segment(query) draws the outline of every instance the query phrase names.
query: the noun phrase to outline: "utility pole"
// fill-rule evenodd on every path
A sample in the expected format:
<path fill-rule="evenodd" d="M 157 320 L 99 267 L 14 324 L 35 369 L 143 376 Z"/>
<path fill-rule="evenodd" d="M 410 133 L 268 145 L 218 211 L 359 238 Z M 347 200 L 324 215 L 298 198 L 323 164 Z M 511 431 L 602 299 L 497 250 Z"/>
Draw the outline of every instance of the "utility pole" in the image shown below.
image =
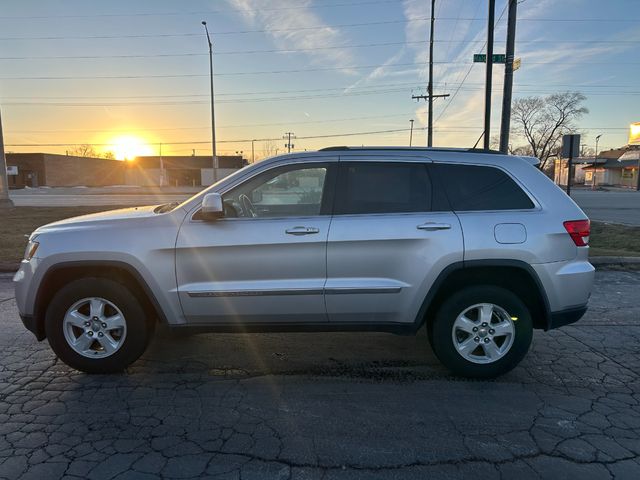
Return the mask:
<path fill-rule="evenodd" d="M 600 134 L 595 137 L 595 149 L 593 171 L 592 185 L 592 189 L 595 190 L 596 188 L 596 176 L 597 170 L 598 150 L 598 146 L 599 140 L 603 134 Z"/>
<path fill-rule="evenodd" d="M 294 146 L 291 142 L 292 136 L 295 138 L 295 136 L 293 132 L 286 132 L 282 139 L 287 139 L 287 143 L 283 146 L 288 149 L 287 150 L 289 154 Z"/>
<path fill-rule="evenodd" d="M 410 134 L 409 145 L 411 148 L 412 144 L 412 136 L 413 132 L 414 120 L 412 119 L 410 119 Z"/>
<path fill-rule="evenodd" d="M 435 0 L 431 0 L 430 34 L 429 45 L 429 77 L 427 89 L 427 95 L 422 95 L 412 96 L 412 99 L 421 100 L 419 99 L 427 100 L 428 104 L 428 115 L 427 138 L 427 147 L 433 147 L 433 98 L 444 98 L 449 96 L 449 94 L 433 95 L 433 58 L 434 36 L 435 10 Z"/>
<path fill-rule="evenodd" d="M 255 152 L 254 145 L 255 139 L 253 139 L 251 140 L 252 152 L 252 164 L 255 163 Z"/>
<path fill-rule="evenodd" d="M 488 23 L 487 22 L 488 30 L 486 60 L 485 101 L 484 136 L 484 149 L 488 150 L 490 146 L 490 134 L 491 112 L 492 75 L 493 63 L 494 30 L 495 16 L 495 0 L 489 0 Z"/>
<path fill-rule="evenodd" d="M 216 149 L 215 117 L 214 102 L 214 85 L 213 68 L 212 45 L 206 21 L 201 22 L 205 29 L 208 44 L 209 52 L 210 76 L 210 89 L 211 111 L 212 146 L 213 174 L 213 183 L 216 183 L 218 179 L 218 161 Z"/>
<path fill-rule="evenodd" d="M 4 147 L 4 143 L 2 126 L 1 117 L 0 118 L 0 209 L 5 208 L 10 208 L 15 206 L 9 197 L 8 183 L 7 176 L 7 168 Z"/>
<path fill-rule="evenodd" d="M 160 187 L 164 186 L 165 180 L 165 173 L 163 161 L 162 150 L 162 143 L 159 143 L 159 147 L 160 173 Z"/>
<path fill-rule="evenodd" d="M 518 0 L 509 0 L 508 21 L 507 32 L 505 72 L 503 90 L 503 98 L 501 123 L 500 144 L 499 148 L 502 153 L 507 154 L 509 141 L 513 80 L 513 71 L 515 55 L 516 22 L 517 14 L 517 8 Z"/>

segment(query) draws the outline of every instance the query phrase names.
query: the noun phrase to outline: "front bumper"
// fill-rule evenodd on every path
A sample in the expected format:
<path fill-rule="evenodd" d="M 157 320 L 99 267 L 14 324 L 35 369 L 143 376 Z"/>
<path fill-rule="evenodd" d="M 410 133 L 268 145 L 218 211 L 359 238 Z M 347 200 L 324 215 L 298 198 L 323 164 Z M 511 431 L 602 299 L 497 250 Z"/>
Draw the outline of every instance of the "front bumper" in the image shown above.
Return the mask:
<path fill-rule="evenodd" d="M 556 312 L 551 312 L 550 317 L 549 329 L 554 329 L 566 325 L 574 323 L 581 319 L 588 309 L 587 304 L 582 306 L 568 309 Z"/>

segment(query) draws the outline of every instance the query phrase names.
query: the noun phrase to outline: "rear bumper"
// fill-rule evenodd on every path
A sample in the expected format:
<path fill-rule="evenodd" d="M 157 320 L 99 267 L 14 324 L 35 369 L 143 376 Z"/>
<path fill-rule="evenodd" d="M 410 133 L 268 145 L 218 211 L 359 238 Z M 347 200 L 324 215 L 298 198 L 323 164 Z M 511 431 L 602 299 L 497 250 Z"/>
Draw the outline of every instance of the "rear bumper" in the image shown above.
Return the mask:
<path fill-rule="evenodd" d="M 42 324 L 39 322 L 37 322 L 36 317 L 32 315 L 25 315 L 21 314 L 20 317 L 24 326 L 35 335 L 36 339 L 40 341 L 44 340 L 46 336 Z"/>
<path fill-rule="evenodd" d="M 574 323 L 581 319 L 587 310 L 587 304 L 582 306 L 568 309 L 556 312 L 551 312 L 550 317 L 549 329 L 554 329 L 566 325 Z"/>

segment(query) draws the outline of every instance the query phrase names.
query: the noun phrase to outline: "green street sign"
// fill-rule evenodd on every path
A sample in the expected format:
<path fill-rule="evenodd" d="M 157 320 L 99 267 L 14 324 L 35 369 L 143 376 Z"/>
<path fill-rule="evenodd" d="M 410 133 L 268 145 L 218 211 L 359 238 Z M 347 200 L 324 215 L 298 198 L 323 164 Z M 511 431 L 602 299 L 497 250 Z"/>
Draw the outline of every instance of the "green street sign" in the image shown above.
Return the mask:
<path fill-rule="evenodd" d="M 506 55 L 504 54 L 493 54 L 492 59 L 493 57 L 493 63 L 504 64 L 506 63 Z M 473 62 L 476 63 L 486 63 L 486 54 L 474 54 L 473 57 Z"/>

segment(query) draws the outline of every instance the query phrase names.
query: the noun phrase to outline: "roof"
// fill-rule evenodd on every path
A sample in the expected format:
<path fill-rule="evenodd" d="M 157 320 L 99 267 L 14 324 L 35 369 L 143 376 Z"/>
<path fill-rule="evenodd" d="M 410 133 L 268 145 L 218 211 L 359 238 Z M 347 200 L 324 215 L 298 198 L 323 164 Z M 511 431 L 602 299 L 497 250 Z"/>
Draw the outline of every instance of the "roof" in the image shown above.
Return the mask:
<path fill-rule="evenodd" d="M 501 154 L 503 153 L 495 150 L 487 149 L 464 148 L 448 147 L 411 147 L 389 146 L 360 147 L 340 146 L 332 146 L 320 149 L 317 151 L 364 151 L 362 150 L 370 151 L 374 150 L 389 151 L 421 151 L 444 152 L 473 153 L 482 153 Z"/>
<path fill-rule="evenodd" d="M 287 154 L 271 157 L 258 162 L 262 164 L 266 162 L 277 162 L 288 158 L 300 161 L 313 161 L 331 154 L 339 155 L 341 158 L 348 157 L 359 160 L 367 160 L 363 156 L 369 156 L 373 160 L 383 160 L 388 157 L 401 158 L 407 161 L 422 161 L 426 160 L 455 163 L 474 163 L 492 165 L 500 165 L 514 159 L 521 160 L 531 165 L 537 165 L 541 162 L 535 157 L 510 155 L 493 150 L 458 148 L 401 147 L 395 146 L 351 147 L 339 146 L 325 148 L 315 151 L 294 152 Z"/>

